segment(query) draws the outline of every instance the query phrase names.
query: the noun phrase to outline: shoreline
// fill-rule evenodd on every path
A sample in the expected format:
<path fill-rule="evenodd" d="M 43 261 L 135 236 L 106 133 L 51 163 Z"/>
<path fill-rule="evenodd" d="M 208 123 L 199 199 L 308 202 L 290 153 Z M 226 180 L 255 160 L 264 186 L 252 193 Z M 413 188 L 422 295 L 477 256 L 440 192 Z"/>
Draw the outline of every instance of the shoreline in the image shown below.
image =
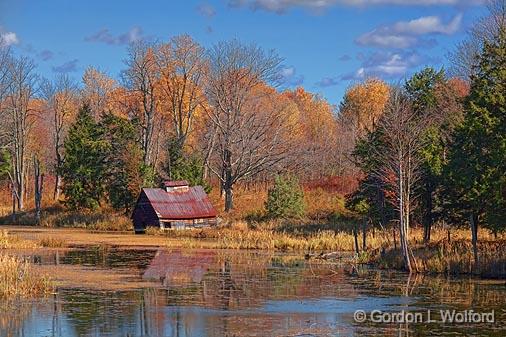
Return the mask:
<path fill-rule="evenodd" d="M 378 269 L 402 271 L 402 260 L 394 247 L 379 246 L 379 243 L 374 243 L 366 250 L 355 255 L 352 242 L 329 242 L 333 240 L 348 240 L 350 235 L 340 237 L 338 233 L 333 236 L 290 235 L 286 234 L 277 234 L 271 231 L 263 231 L 228 229 L 187 230 L 174 232 L 142 235 L 125 232 L 99 231 L 80 228 L 61 228 L 9 225 L 0 225 L 0 231 L 5 230 L 12 236 L 31 243 L 37 249 L 68 248 L 84 248 L 92 246 L 106 246 L 125 249 L 156 249 L 161 248 L 227 250 L 239 250 L 282 252 L 294 253 L 311 260 L 338 261 L 345 255 L 354 255 L 347 263 L 354 265 L 366 264 Z M 480 269 L 476 270 L 471 261 L 470 243 L 458 237 L 451 242 L 435 241 L 426 246 L 414 240 L 413 251 L 419 263 L 418 274 L 436 274 L 456 276 L 471 276 L 486 279 L 506 279 L 506 255 L 500 251 L 505 242 L 503 238 L 492 241 L 483 240 L 480 244 L 480 253 L 483 257 Z M 352 249 L 332 249 L 332 244 L 337 247 L 348 247 Z M 42 240 L 48 240 L 47 244 L 41 245 Z M 311 240 L 317 242 L 313 248 Z"/>

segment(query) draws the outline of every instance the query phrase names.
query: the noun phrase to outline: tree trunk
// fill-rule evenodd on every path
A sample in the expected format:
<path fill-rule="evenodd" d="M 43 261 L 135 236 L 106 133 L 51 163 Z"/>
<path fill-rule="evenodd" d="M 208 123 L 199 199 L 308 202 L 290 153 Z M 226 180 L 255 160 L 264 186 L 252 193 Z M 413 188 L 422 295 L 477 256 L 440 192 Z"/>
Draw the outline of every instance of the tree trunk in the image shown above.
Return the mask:
<path fill-rule="evenodd" d="M 354 228 L 353 231 L 355 247 L 355 251 L 357 255 L 360 253 L 359 248 L 358 237 L 358 233 L 357 228 Z"/>
<path fill-rule="evenodd" d="M 17 201 L 16 195 L 14 183 L 11 183 L 12 197 L 12 220 L 15 224 L 16 222 L 16 199 Z"/>
<path fill-rule="evenodd" d="M 231 159 L 231 153 L 229 150 L 225 150 L 224 157 L 224 182 L 225 202 L 225 212 L 228 212 L 233 209 L 233 185 Z"/>
<path fill-rule="evenodd" d="M 406 195 L 405 190 L 406 186 L 404 184 L 404 172 L 401 166 L 399 177 L 399 190 L 400 202 L 399 207 L 400 223 L 400 245 L 405 267 L 406 270 L 411 273 L 412 272 L 411 259 L 410 261 L 408 242 L 407 238 L 408 232 L 409 212 L 407 206 L 410 200 L 405 200 Z"/>
<path fill-rule="evenodd" d="M 54 190 L 53 199 L 57 201 L 58 200 L 59 200 L 61 192 L 61 178 L 59 174 L 56 174 L 55 179 L 55 186 Z"/>
<path fill-rule="evenodd" d="M 433 187 L 432 189 L 432 184 L 428 183 L 427 184 L 426 207 L 425 213 L 423 218 L 424 226 L 424 243 L 427 244 L 430 242 L 431 229 L 433 220 L 432 214 L 433 210 L 433 206 L 432 193 Z"/>
<path fill-rule="evenodd" d="M 363 220 L 362 229 L 362 250 L 365 251 L 366 251 L 366 237 L 367 223 L 367 219 L 365 219 Z"/>
<path fill-rule="evenodd" d="M 474 214 L 470 214 L 470 222 L 472 237 L 473 252 L 475 265 L 475 271 L 479 271 L 479 259 L 477 243 L 478 243 L 478 216 Z"/>
<path fill-rule="evenodd" d="M 397 250 L 397 246 L 396 233 L 395 226 L 393 229 L 393 238 L 394 246 L 394 250 Z"/>
<path fill-rule="evenodd" d="M 41 203 L 42 199 L 43 185 L 44 176 L 45 175 L 41 174 L 40 161 L 38 158 L 34 157 L 33 161 L 34 165 L 34 188 L 35 210 L 35 216 L 37 225 L 40 225 L 41 215 Z"/>

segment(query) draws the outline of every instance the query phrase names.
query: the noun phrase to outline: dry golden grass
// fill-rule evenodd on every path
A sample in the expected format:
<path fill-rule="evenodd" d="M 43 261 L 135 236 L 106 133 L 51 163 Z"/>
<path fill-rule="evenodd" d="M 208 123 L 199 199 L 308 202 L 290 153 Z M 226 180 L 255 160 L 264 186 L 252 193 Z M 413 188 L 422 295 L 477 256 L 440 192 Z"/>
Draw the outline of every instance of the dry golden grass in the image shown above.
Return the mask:
<path fill-rule="evenodd" d="M 47 237 L 43 237 L 38 240 L 38 245 L 42 247 L 53 248 L 62 248 L 67 246 L 66 242 L 62 239 L 54 236 L 45 236 Z"/>
<path fill-rule="evenodd" d="M 0 298 L 5 299 L 10 299 L 20 297 L 33 297 L 48 294 L 53 290 L 54 286 L 52 281 L 48 276 L 35 272 L 32 265 L 18 257 L 9 256 L 4 254 L 0 254 Z"/>
<path fill-rule="evenodd" d="M 419 246 L 414 248 L 413 251 L 418 271 L 424 273 L 437 273 L 454 275 L 463 274 L 474 274 L 486 277 L 499 278 L 506 278 L 506 260 L 505 241 L 486 241 L 478 243 L 479 259 L 479 266 L 475 266 L 472 245 L 469 240 L 450 241 L 450 243 L 445 241 L 433 243 L 427 246 Z M 383 254 L 370 257 L 368 262 L 373 262 L 382 268 L 389 269 L 403 269 L 403 264 L 402 257 L 399 250 L 392 249 Z"/>
<path fill-rule="evenodd" d="M 0 249 L 19 249 L 36 248 L 37 246 L 34 242 L 27 240 L 25 240 L 15 235 L 10 235 L 7 230 L 1 230 L 0 233 Z"/>
<path fill-rule="evenodd" d="M 82 212 L 72 212 L 68 211 L 58 212 L 55 214 L 51 214 L 43 217 L 42 226 L 47 227 L 65 227 L 80 228 L 103 231 L 133 231 L 133 226 L 131 220 L 127 217 L 123 215 L 115 213 L 109 210 L 105 210 Z"/>
<path fill-rule="evenodd" d="M 219 188 L 214 187 L 209 196 L 213 204 L 223 218 L 228 221 L 237 221 L 252 218 L 261 218 L 265 216 L 264 209 L 264 205 L 267 198 L 267 189 L 263 188 L 255 189 L 248 189 L 243 186 L 237 186 L 234 190 L 234 209 L 226 215 L 223 211 L 224 207 L 224 199 L 220 197 Z M 330 192 L 320 188 L 314 189 L 304 189 L 304 196 L 306 215 L 301 221 L 314 221 L 318 222 L 326 219 L 331 215 L 335 213 L 340 214 L 347 214 L 344 204 L 345 200 L 341 194 Z"/>

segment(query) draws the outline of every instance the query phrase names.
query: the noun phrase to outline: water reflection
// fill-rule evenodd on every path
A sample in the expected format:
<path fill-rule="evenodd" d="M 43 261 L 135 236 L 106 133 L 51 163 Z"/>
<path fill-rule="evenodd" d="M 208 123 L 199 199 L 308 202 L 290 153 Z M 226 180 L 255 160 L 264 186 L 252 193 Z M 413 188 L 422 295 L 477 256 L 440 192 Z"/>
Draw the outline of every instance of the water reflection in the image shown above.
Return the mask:
<path fill-rule="evenodd" d="M 180 336 L 378 336 L 409 336 L 446 334 L 461 335 L 504 336 L 506 288 L 504 284 L 467 279 L 450 279 L 417 275 L 410 278 L 403 274 L 364 268 L 350 274 L 344 265 L 314 264 L 295 256 L 254 252 L 195 250 L 166 250 L 126 249 L 96 247 L 91 249 L 53 252 L 34 258 L 40 264 L 82 265 L 112 272 L 127 269 L 134 272 L 138 281 L 148 280 L 156 282 L 154 286 L 130 290 L 107 290 L 61 287 L 53 297 L 33 302 L 4 303 L 0 309 L 0 336 Z M 414 323 L 410 324 L 356 323 L 352 317 L 355 310 L 409 311 L 423 312 L 430 308 L 435 312 L 442 308 L 455 309 L 496 310 L 496 324 L 468 324 Z"/>

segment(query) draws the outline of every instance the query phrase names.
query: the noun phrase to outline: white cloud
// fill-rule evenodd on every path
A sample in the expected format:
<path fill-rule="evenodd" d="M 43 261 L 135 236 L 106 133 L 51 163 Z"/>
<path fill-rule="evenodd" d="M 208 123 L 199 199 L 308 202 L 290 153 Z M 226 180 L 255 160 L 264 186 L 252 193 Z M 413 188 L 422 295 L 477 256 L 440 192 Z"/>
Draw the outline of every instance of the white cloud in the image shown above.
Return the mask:
<path fill-rule="evenodd" d="M 321 87 L 328 87 L 338 85 L 342 81 L 340 77 L 325 77 L 315 84 L 318 86 Z"/>
<path fill-rule="evenodd" d="M 212 6 L 207 3 L 202 3 L 197 6 L 197 10 L 200 15 L 207 17 L 212 17 L 216 15 L 216 11 L 213 6 Z"/>
<path fill-rule="evenodd" d="M 66 62 L 60 65 L 52 67 L 53 72 L 60 73 L 68 73 L 77 71 L 78 66 L 77 68 L 78 61 L 79 60 L 75 59 Z"/>
<path fill-rule="evenodd" d="M 418 6 L 428 6 L 449 5 L 453 6 L 462 5 L 471 5 L 483 3 L 484 0 L 229 0 L 228 3 L 230 7 L 248 7 L 254 10 L 260 9 L 280 14 L 285 12 L 290 9 L 298 7 L 307 9 L 318 12 L 322 11 L 339 4 L 342 5 L 361 7 L 367 6 L 382 5 Z"/>
<path fill-rule="evenodd" d="M 107 28 L 102 29 L 91 36 L 85 37 L 85 41 L 92 42 L 99 42 L 111 45 L 118 45 L 127 44 L 133 42 L 138 41 L 144 38 L 143 31 L 141 27 L 135 26 L 128 31 L 115 37 Z"/>
<path fill-rule="evenodd" d="M 14 45 L 19 43 L 19 40 L 17 36 L 14 32 L 3 32 L 0 26 L 0 46 L 3 47 Z"/>
<path fill-rule="evenodd" d="M 429 63 L 437 63 L 437 60 L 432 59 L 420 55 L 415 52 L 376 52 L 363 59 L 360 67 L 354 72 L 345 75 L 340 78 L 343 80 L 361 80 L 368 77 L 376 77 L 388 79 L 402 78 L 413 69 L 421 65 Z"/>
<path fill-rule="evenodd" d="M 462 14 L 458 14 L 449 22 L 445 24 L 439 16 L 432 16 L 422 17 L 408 21 L 401 21 L 388 26 L 382 26 L 362 35 L 356 39 L 356 42 L 361 45 L 394 48 L 407 48 L 419 44 L 427 43 L 427 41 L 422 41 L 419 37 L 424 35 L 435 34 L 441 34 L 448 35 L 453 34 L 459 30 L 462 19 Z"/>
<path fill-rule="evenodd" d="M 280 82 L 281 86 L 285 87 L 289 87 L 301 85 L 304 81 L 304 76 L 302 75 L 298 75 L 294 66 L 287 66 L 287 67 L 283 67 L 280 72 Z"/>

